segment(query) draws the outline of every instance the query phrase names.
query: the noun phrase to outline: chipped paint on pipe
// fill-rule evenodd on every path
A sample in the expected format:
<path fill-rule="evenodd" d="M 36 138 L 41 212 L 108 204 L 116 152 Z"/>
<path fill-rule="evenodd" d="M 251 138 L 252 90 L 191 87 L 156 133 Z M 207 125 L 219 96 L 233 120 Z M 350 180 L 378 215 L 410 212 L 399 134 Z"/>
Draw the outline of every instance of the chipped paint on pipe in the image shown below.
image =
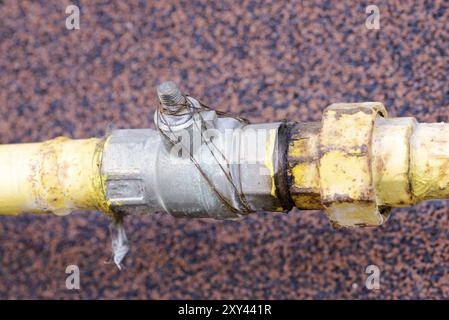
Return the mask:
<path fill-rule="evenodd" d="M 288 150 L 290 185 L 290 195 L 299 209 L 318 209 L 325 208 L 333 225 L 337 227 L 375 226 L 383 223 L 388 215 L 388 209 L 395 207 L 408 207 L 424 199 L 449 199 L 449 124 L 442 123 L 424 124 L 417 123 L 414 118 L 386 118 L 374 115 L 382 106 L 377 103 L 363 104 L 335 104 L 326 109 L 322 123 L 301 123 L 294 127 Z M 374 112 L 370 114 L 369 107 Z"/>
<path fill-rule="evenodd" d="M 294 127 L 288 150 L 289 166 L 289 176 L 291 181 L 290 192 L 292 199 L 295 203 L 296 207 L 307 210 L 314 209 L 324 209 L 321 203 L 320 188 L 320 183 L 318 171 L 318 153 L 319 133 L 321 129 L 321 123 L 299 123 Z"/>
<path fill-rule="evenodd" d="M 418 201 L 430 199 L 449 199 L 449 124 L 442 123 L 418 124 L 414 118 L 394 118 L 377 120 L 374 135 L 374 165 L 373 172 L 375 177 L 378 203 L 395 207 L 401 207 L 413 205 Z"/>
<path fill-rule="evenodd" d="M 438 199 L 445 199 L 449 198 L 449 124 L 443 123 L 433 123 L 427 124 L 423 123 L 416 126 L 411 139 L 411 169 L 410 167 L 411 188 L 414 196 L 417 200 Z"/>
<path fill-rule="evenodd" d="M 402 118 L 392 118 L 388 119 L 382 118 L 377 118 L 373 134 L 373 160 L 372 169 L 376 193 L 376 197 L 378 205 L 383 205 L 395 207 L 404 207 L 409 206 L 415 202 L 414 196 L 411 191 L 410 174 L 410 139 L 417 123 L 414 118 Z"/>
<path fill-rule="evenodd" d="M 57 215 L 65 215 L 76 209 L 109 211 L 108 205 L 104 195 L 102 178 L 100 174 L 101 158 L 103 147 L 103 140 L 94 138 L 82 140 L 73 140 L 62 137 L 40 143 L 0 145 L 0 214 L 18 214 L 23 212 L 42 213 L 53 213 Z"/>
<path fill-rule="evenodd" d="M 389 208 L 410 206 L 421 200 L 449 198 L 449 123 L 420 124 L 413 118 L 386 118 L 386 111 L 380 102 L 365 103 L 347 103 L 334 104 L 327 108 L 320 123 L 291 123 L 291 130 L 280 139 L 278 130 L 271 130 L 265 146 L 266 150 L 264 166 L 268 169 L 271 181 L 269 190 L 262 190 L 279 203 L 278 193 L 282 189 L 282 198 L 288 199 L 301 209 L 325 209 L 333 225 L 337 227 L 376 226 L 387 220 Z M 140 148 L 141 134 L 159 142 L 160 138 L 154 131 L 124 130 L 125 139 L 118 144 L 110 143 L 109 139 L 98 139 L 72 140 L 60 137 L 46 142 L 0 146 L 0 214 L 17 214 L 22 212 L 66 214 L 76 209 L 95 210 L 111 213 L 111 194 L 117 193 L 122 199 L 125 191 L 120 183 L 106 195 L 106 172 L 122 173 L 131 170 L 129 174 L 136 174 L 136 163 L 142 162 L 142 171 L 147 169 L 147 155 L 157 157 L 158 148 L 138 149 L 144 154 L 123 150 L 126 155 L 121 164 L 127 171 L 120 167 L 107 165 L 104 154 L 112 154 L 123 144 Z M 276 146 L 280 140 L 285 145 L 286 161 L 286 188 L 276 188 L 275 176 L 280 174 L 274 164 L 282 158 Z M 242 188 L 251 201 L 259 200 L 259 190 L 254 188 L 252 197 L 247 194 L 249 185 L 257 186 L 259 182 L 253 182 L 255 177 L 247 172 L 242 179 Z M 158 171 L 146 176 L 137 176 L 128 181 L 134 182 L 138 179 L 151 179 L 162 173 Z M 280 206 L 261 206 L 267 210 L 282 211 Z M 168 166 L 167 173 L 178 169 Z M 132 192 L 139 191 L 141 187 L 128 189 Z M 135 141 L 125 137 L 134 136 L 139 138 Z M 181 204 L 180 210 L 190 210 Z M 137 198 L 133 196 L 131 200 L 135 202 Z"/>

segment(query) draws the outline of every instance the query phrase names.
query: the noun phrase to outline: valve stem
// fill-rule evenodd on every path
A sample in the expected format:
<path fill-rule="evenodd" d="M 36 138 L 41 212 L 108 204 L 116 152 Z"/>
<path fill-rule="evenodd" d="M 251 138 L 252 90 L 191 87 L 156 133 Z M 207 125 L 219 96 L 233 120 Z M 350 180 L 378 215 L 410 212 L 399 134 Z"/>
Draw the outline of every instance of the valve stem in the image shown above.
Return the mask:
<path fill-rule="evenodd" d="M 157 91 L 158 97 L 164 109 L 168 111 L 175 112 L 178 110 L 180 105 L 184 105 L 186 103 L 186 99 L 181 92 L 181 91 L 177 85 L 174 81 L 166 81 L 161 84 L 157 87 Z"/>

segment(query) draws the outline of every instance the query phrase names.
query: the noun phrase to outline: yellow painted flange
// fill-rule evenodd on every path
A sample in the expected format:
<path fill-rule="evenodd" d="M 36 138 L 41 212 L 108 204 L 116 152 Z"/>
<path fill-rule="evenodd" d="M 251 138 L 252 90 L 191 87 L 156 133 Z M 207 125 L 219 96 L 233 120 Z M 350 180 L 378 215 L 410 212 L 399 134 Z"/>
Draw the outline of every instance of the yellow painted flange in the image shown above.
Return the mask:
<path fill-rule="evenodd" d="M 322 126 L 319 138 L 319 162 L 318 167 L 320 182 L 321 201 L 331 222 L 334 227 L 380 226 L 388 216 L 389 208 L 377 206 L 376 193 L 372 171 L 372 138 L 375 121 L 378 116 L 386 117 L 387 113 L 382 103 L 374 102 L 366 102 L 364 103 L 339 103 L 330 105 L 324 112 L 322 120 Z"/>

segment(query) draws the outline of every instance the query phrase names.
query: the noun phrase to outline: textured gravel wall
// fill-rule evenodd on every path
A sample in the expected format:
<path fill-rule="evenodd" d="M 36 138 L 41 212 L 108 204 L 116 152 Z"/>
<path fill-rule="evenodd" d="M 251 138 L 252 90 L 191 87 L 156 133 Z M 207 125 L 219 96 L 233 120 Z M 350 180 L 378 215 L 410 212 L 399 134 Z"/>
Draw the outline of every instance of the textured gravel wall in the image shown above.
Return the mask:
<path fill-rule="evenodd" d="M 70 1 L 26 1 L 0 0 L 0 144 L 37 141 L 63 135 L 79 138 L 102 135 L 115 128 L 151 128 L 156 98 L 155 87 L 161 80 L 177 80 L 185 90 L 212 106 L 237 113 L 255 122 L 282 120 L 319 120 L 324 107 L 333 102 L 383 101 L 393 116 L 415 116 L 421 122 L 449 121 L 449 1 L 369 1 L 380 8 L 380 30 L 366 30 L 366 2 L 352 1 L 158 1 L 74 1 L 81 9 L 81 30 L 68 31 L 65 26 L 65 9 Z M 0 217 L 0 298 L 67 298 L 71 299 L 112 298 L 166 299 L 191 298 L 260 298 L 275 299 L 332 298 L 449 298 L 449 221 L 447 201 L 432 201 L 408 209 L 396 210 L 386 225 L 375 230 L 333 231 L 322 212 L 292 211 L 289 215 L 262 213 L 240 221 L 222 222 L 179 220 L 164 215 L 129 218 L 126 226 L 132 246 L 123 272 L 106 263 L 110 255 L 110 240 L 107 220 L 97 212 L 78 213 L 67 217 L 40 216 Z M 65 290 L 65 267 L 77 263 L 81 272 L 81 289 L 76 292 Z M 365 266 L 375 263 L 381 270 L 381 290 L 370 291 L 365 288 Z"/>

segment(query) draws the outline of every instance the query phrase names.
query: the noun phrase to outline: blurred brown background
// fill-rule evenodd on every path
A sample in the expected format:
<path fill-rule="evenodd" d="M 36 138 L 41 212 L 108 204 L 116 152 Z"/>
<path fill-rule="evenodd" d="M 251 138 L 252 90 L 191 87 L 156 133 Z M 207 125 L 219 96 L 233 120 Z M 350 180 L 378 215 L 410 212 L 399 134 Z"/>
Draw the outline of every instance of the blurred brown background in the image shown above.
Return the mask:
<path fill-rule="evenodd" d="M 383 101 L 393 116 L 414 116 L 421 122 L 449 121 L 449 38 L 449 1 L 264 1 L 260 0 L 222 1 L 28 1 L 0 0 L 0 143 L 39 141 L 61 135 L 77 138 L 100 136 L 113 129 L 151 127 L 156 98 L 155 87 L 161 81 L 171 79 L 178 81 L 184 90 L 216 108 L 235 112 L 255 122 L 282 120 L 320 120 L 323 108 L 333 102 Z M 29 298 L 141 298 L 145 299 L 236 298 L 297 299 L 306 298 L 449 298 L 449 230 L 448 201 L 432 201 L 408 209 L 396 210 L 385 226 L 374 230 L 334 231 L 322 213 L 295 210 L 288 214 L 263 213 L 238 221 L 215 222 L 177 219 L 162 215 L 129 218 L 126 226 L 132 249 L 125 261 L 126 269 L 120 273 L 114 265 L 106 264 L 111 250 L 107 218 L 96 212 L 75 213 L 67 217 L 39 216 L 0 217 L 0 299 Z M 65 267 L 77 263 L 81 272 L 81 290 L 74 292 L 65 289 Z M 65 26 L 65 7 L 75 3 L 81 8 L 81 30 L 68 31 Z M 381 290 L 370 291 L 365 288 L 365 267 L 374 263 L 381 269 Z M 380 10 L 380 30 L 366 30 L 365 6 L 376 3 Z"/>

